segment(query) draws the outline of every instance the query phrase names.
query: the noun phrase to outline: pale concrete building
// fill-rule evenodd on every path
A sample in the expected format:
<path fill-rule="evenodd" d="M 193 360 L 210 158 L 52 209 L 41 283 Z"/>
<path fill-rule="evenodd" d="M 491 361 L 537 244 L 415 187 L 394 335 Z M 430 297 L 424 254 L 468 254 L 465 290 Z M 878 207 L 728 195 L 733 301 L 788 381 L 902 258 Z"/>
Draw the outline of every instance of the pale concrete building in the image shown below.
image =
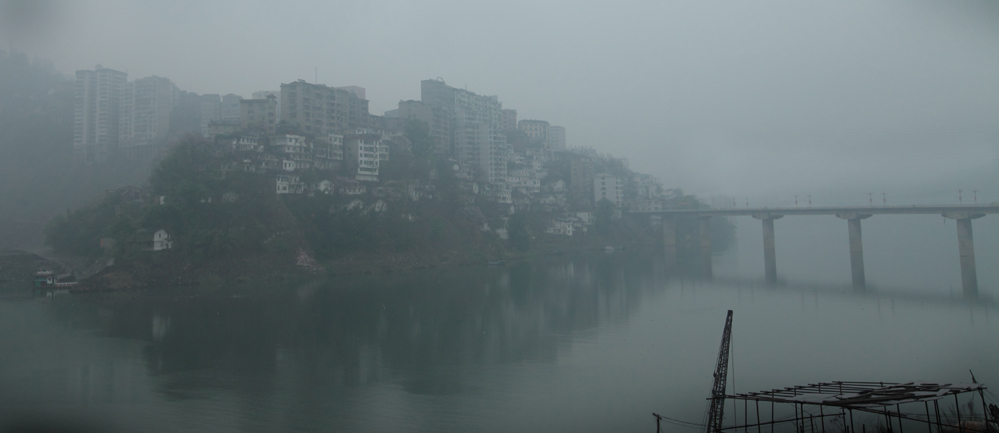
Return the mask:
<path fill-rule="evenodd" d="M 312 168 L 313 156 L 313 144 L 303 136 L 288 134 L 283 134 L 270 137 L 270 144 L 271 152 L 283 159 L 282 168 L 287 171 L 304 170 Z"/>
<path fill-rule="evenodd" d="M 231 122 L 239 122 L 241 118 L 241 106 L 240 102 L 243 98 L 234 94 L 228 94 L 221 97 L 220 111 L 221 119 L 222 121 Z"/>
<path fill-rule="evenodd" d="M 152 248 L 153 251 L 160 251 L 172 248 L 173 243 L 170 239 L 169 234 L 163 229 L 161 229 L 156 231 L 153 235 Z"/>
<path fill-rule="evenodd" d="M 241 112 L 240 121 L 241 128 L 245 130 L 260 130 L 272 135 L 275 132 L 278 120 L 278 100 L 276 96 L 272 95 L 267 95 L 262 99 L 244 99 L 240 101 Z"/>
<path fill-rule="evenodd" d="M 429 127 L 434 120 L 433 111 L 431 107 L 420 101 L 410 100 L 399 102 L 398 117 L 405 120 L 419 120 L 428 124 Z"/>
<path fill-rule="evenodd" d="M 313 166 L 318 169 L 325 170 L 330 170 L 341 166 L 344 159 L 344 152 L 343 135 L 331 134 L 325 143 L 321 142 L 314 144 L 314 157 Z"/>
<path fill-rule="evenodd" d="M 594 205 L 598 204 L 602 199 L 606 199 L 618 207 L 623 206 L 624 192 L 624 184 L 623 180 L 613 175 L 606 173 L 599 173 L 593 179 Z"/>
<path fill-rule="evenodd" d="M 542 120 L 536 120 L 527 119 L 518 121 L 518 129 L 524 132 L 533 141 L 545 146 L 548 144 L 550 126 L 549 122 Z"/>
<path fill-rule="evenodd" d="M 201 104 L 201 128 L 202 134 L 205 138 L 209 138 L 211 134 L 209 126 L 212 122 L 221 122 L 221 95 L 217 94 L 205 94 L 200 96 Z"/>
<path fill-rule="evenodd" d="M 119 125 L 119 146 L 127 156 L 134 158 L 148 157 L 155 151 L 154 146 L 160 144 L 159 141 L 165 138 L 170 129 L 172 111 L 179 98 L 179 89 L 167 78 L 152 76 L 127 83 L 122 93 L 121 104 L 121 113 Z"/>
<path fill-rule="evenodd" d="M 517 129 L 517 111 L 514 109 L 501 109 L 501 126 L 504 131 L 515 130 Z"/>
<path fill-rule="evenodd" d="M 355 175 L 355 179 L 359 181 L 378 181 L 379 169 L 379 160 L 380 148 L 385 147 L 385 153 L 387 154 L 387 147 L 382 143 L 381 136 L 377 134 L 356 134 L 344 136 L 344 143 L 345 159 L 348 166 Z"/>
<path fill-rule="evenodd" d="M 355 91 L 308 83 L 303 80 L 293 82 L 281 85 L 281 119 L 298 128 L 302 133 L 311 135 L 317 139 L 324 140 L 331 134 L 342 134 L 357 128 L 367 128 L 369 123 L 368 101 L 358 97 Z"/>
<path fill-rule="evenodd" d="M 252 93 L 251 96 L 252 99 L 266 99 L 270 95 L 271 95 L 277 98 L 277 111 L 276 109 L 277 118 L 280 119 L 281 105 L 280 107 L 281 96 L 281 92 L 278 90 L 274 91 L 257 91 Z"/>
<path fill-rule="evenodd" d="M 73 147 L 75 154 L 80 160 L 90 163 L 103 161 L 113 152 L 117 150 L 119 138 L 121 94 L 127 82 L 127 74 L 97 65 L 94 71 L 80 70 L 76 72 L 76 81 L 74 87 L 74 127 Z"/>
<path fill-rule="evenodd" d="M 552 125 L 553 126 L 549 126 L 548 139 L 546 148 L 551 151 L 562 151 L 566 150 L 566 133 L 564 127 Z"/>
<path fill-rule="evenodd" d="M 457 89 L 446 85 L 443 80 L 423 80 L 421 84 L 421 102 L 431 110 L 430 132 L 435 142 L 435 152 L 445 153 L 445 149 L 450 149 L 459 162 L 476 167 L 478 178 L 496 184 L 506 184 L 506 170 L 509 147 L 503 134 L 502 123 L 502 106 L 497 96 L 484 96 L 462 89 Z"/>

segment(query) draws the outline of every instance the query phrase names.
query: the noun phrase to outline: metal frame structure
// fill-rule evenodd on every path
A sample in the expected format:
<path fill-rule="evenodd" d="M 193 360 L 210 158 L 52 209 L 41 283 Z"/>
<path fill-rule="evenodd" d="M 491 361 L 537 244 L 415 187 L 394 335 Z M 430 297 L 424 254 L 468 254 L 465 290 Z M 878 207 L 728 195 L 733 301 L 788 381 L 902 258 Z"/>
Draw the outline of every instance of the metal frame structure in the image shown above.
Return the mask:
<path fill-rule="evenodd" d="M 729 400 L 743 400 L 744 406 L 742 424 L 737 418 L 732 426 L 720 427 L 721 431 L 752 433 L 764 433 L 764 426 L 769 426 L 769 432 L 773 432 L 776 425 L 793 422 L 797 433 L 857 433 L 854 418 L 854 411 L 883 416 L 886 427 L 884 431 L 905 433 L 904 420 L 906 425 L 917 423 L 922 424 L 931 433 L 960 433 L 997 432 L 995 415 L 989 415 L 990 407 L 986 402 L 984 392 L 987 388 L 983 384 L 973 383 L 942 384 L 925 382 L 893 383 L 877 382 L 827 382 L 793 387 L 723 396 Z M 966 414 L 962 416 L 959 395 L 972 393 L 972 400 L 976 391 L 981 399 L 981 415 Z M 940 400 L 953 397 L 956 420 L 940 415 Z M 780 405 L 791 405 L 795 411 L 793 417 L 775 418 L 776 408 Z M 760 402 L 769 402 L 770 421 L 766 421 L 761 417 Z M 829 418 L 838 419 L 841 427 L 834 428 L 830 425 Z M 756 405 L 755 417 L 750 417 L 750 401 Z M 866 425 L 861 424 L 860 429 L 866 433 Z"/>

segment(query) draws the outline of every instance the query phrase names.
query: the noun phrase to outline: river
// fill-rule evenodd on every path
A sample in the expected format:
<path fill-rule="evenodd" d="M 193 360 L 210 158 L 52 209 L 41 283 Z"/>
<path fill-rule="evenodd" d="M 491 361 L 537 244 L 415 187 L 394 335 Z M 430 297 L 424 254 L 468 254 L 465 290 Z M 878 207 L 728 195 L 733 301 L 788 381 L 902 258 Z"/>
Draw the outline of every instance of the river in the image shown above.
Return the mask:
<path fill-rule="evenodd" d="M 929 283 L 860 292 L 819 279 L 767 286 L 738 259 L 741 249 L 716 257 L 714 280 L 668 273 L 662 256 L 639 251 L 550 258 L 531 263 L 432 270 L 398 275 L 339 278 L 280 288 L 267 298 L 223 297 L 193 298 L 167 291 L 158 295 L 122 296 L 99 302 L 87 297 L 67 297 L 51 302 L 0 302 L 0 413 L 7 420 L 70 420 L 110 431 L 217 432 L 326 431 L 351 432 L 585 432 L 653 431 L 654 413 L 701 423 L 727 309 L 735 310 L 729 391 L 743 392 L 832 380 L 970 382 L 970 369 L 982 383 L 999 385 L 999 312 L 986 287 L 979 302 L 967 302 L 955 291 Z M 669 425 L 669 431 L 696 431 Z"/>

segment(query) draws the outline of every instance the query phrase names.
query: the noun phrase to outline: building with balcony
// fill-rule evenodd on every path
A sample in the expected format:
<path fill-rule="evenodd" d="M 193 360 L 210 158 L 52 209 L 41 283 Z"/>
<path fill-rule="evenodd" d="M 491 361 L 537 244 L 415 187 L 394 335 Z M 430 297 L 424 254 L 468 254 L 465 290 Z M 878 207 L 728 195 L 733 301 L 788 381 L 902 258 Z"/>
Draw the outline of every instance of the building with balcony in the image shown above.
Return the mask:
<path fill-rule="evenodd" d="M 379 167 L 379 154 L 382 147 L 388 148 L 382 142 L 380 134 L 352 134 L 344 137 L 344 145 L 345 161 L 348 167 L 353 172 L 355 180 L 362 181 L 378 181 Z"/>
<path fill-rule="evenodd" d="M 616 206 L 619 207 L 623 205 L 624 193 L 624 184 L 623 180 L 613 175 L 606 173 L 599 173 L 593 179 L 594 204 L 598 204 L 601 200 L 606 199 Z"/>
<path fill-rule="evenodd" d="M 244 99 L 240 101 L 240 125 L 242 129 L 263 131 L 269 134 L 273 134 L 276 130 L 278 119 L 278 98 L 274 95 L 266 95 L 266 97 L 261 99 Z"/>

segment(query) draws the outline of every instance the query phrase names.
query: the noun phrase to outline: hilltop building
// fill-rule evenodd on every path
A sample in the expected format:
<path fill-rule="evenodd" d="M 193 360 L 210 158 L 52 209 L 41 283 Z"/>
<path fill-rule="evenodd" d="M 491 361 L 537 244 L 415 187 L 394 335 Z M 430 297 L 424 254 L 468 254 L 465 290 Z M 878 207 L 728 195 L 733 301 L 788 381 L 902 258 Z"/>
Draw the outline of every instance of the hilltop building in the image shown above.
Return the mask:
<path fill-rule="evenodd" d="M 501 126 L 503 131 L 517 130 L 517 111 L 514 109 L 501 109 Z"/>
<path fill-rule="evenodd" d="M 241 113 L 240 102 L 243 98 L 234 94 L 228 94 L 221 97 L 220 112 L 220 120 L 226 122 L 239 122 Z"/>
<path fill-rule="evenodd" d="M 154 152 L 158 141 L 166 137 L 170 129 L 172 111 L 179 101 L 180 90 L 168 78 L 152 76 L 127 83 L 122 92 L 119 128 L 119 147 L 129 158 L 146 158 Z"/>
<path fill-rule="evenodd" d="M 594 205 L 605 199 L 609 201 L 619 208 L 623 205 L 624 195 L 624 184 L 623 180 L 613 175 L 606 173 L 597 174 L 593 179 Z"/>
<path fill-rule="evenodd" d="M 344 142 L 343 146 L 346 162 L 358 181 L 378 181 L 380 161 L 384 158 L 387 162 L 389 153 L 388 146 L 384 144 L 379 134 L 354 134 L 343 137 Z"/>
<path fill-rule="evenodd" d="M 262 99 L 244 99 L 240 101 L 241 114 L 240 119 L 240 127 L 245 130 L 257 130 L 264 131 L 269 134 L 273 134 L 276 130 L 278 118 L 278 100 L 276 96 L 272 94 L 268 94 Z"/>
<path fill-rule="evenodd" d="M 120 108 L 122 91 L 127 82 L 127 74 L 97 65 L 94 71 L 80 70 L 76 72 L 76 80 L 74 88 L 74 129 L 73 148 L 76 155 L 80 160 L 90 163 L 102 161 L 118 148 L 119 138 Z"/>
<path fill-rule="evenodd" d="M 430 122 L 430 134 L 434 140 L 435 152 L 445 154 L 451 152 L 460 163 L 471 165 L 476 168 L 479 179 L 493 183 L 506 183 L 507 160 L 509 151 L 501 124 L 501 114 L 502 106 L 497 96 L 482 96 L 466 90 L 450 87 L 442 80 L 425 80 L 421 82 L 421 103 L 429 108 Z M 404 114 L 401 104 L 400 115 Z M 424 108 L 423 116 L 427 114 Z"/>
<path fill-rule="evenodd" d="M 368 101 L 358 97 L 355 91 L 308 83 L 303 80 L 281 85 L 281 120 L 295 126 L 303 133 L 325 141 L 331 134 L 342 134 L 358 128 L 367 128 L 369 123 Z"/>
<path fill-rule="evenodd" d="M 565 128 L 561 126 L 555 126 L 553 125 L 549 127 L 548 140 L 546 148 L 551 151 L 562 151 L 566 150 L 566 135 Z"/>
<path fill-rule="evenodd" d="M 274 96 L 277 100 L 277 107 L 276 111 L 277 119 L 280 120 L 281 105 L 280 107 L 281 94 L 279 90 L 275 91 L 257 91 L 252 93 L 251 96 L 252 99 L 265 99 L 269 96 Z"/>
<path fill-rule="evenodd" d="M 533 141 L 541 144 L 547 146 L 549 137 L 549 132 L 550 126 L 549 122 L 542 120 L 532 120 L 527 119 L 518 121 L 518 129 L 522 131 Z"/>

